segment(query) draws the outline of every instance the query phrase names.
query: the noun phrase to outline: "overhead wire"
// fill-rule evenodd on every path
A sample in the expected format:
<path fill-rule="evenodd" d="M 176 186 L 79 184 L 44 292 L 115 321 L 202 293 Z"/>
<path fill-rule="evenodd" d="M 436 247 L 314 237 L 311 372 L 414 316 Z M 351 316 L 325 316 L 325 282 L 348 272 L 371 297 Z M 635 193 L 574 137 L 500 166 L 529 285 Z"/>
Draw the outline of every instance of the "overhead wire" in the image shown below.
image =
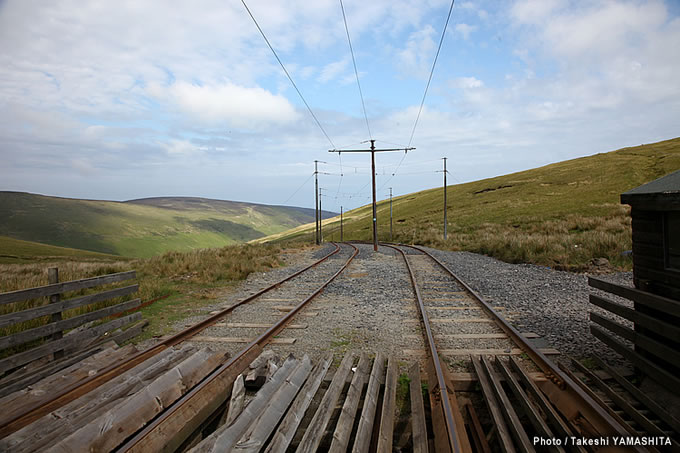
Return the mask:
<path fill-rule="evenodd" d="M 431 70 L 418 113 L 411 134 L 409 141 L 408 148 L 411 145 L 415 132 L 424 104 L 425 100 L 433 75 L 434 71 L 438 58 L 443 42 L 448 25 L 451 15 L 455 0 L 452 0 L 445 24 L 435 56 Z"/>
<path fill-rule="evenodd" d="M 365 104 L 361 87 L 355 58 L 348 28 L 347 20 L 344 7 L 342 0 L 340 0 L 340 4 L 341 8 L 347 37 L 352 59 L 355 74 L 359 92 L 363 111 L 369 136 L 372 140 L 372 136 L 367 115 Z"/>
<path fill-rule="evenodd" d="M 452 0 L 444 27 L 442 33 L 430 73 L 416 118 L 410 137 L 407 148 L 411 146 L 413 139 L 423 108 L 424 104 L 438 59 L 445 35 L 450 19 L 454 5 L 455 0 Z M 397 167 L 390 178 L 380 187 L 379 191 L 396 175 L 407 153 L 405 152 Z"/>
<path fill-rule="evenodd" d="M 292 195 L 287 198 L 283 203 L 284 204 L 286 203 L 302 189 L 302 187 L 308 183 L 314 175 L 316 173 L 312 173 L 305 181 L 305 182 L 294 191 Z"/>
<path fill-rule="evenodd" d="M 331 139 L 314 113 L 295 83 L 268 39 L 251 12 L 246 3 L 245 0 L 241 0 L 245 8 L 248 13 L 263 37 L 265 41 L 279 63 L 283 70 L 305 105 L 318 126 L 329 142 L 334 150 L 336 148 Z"/>

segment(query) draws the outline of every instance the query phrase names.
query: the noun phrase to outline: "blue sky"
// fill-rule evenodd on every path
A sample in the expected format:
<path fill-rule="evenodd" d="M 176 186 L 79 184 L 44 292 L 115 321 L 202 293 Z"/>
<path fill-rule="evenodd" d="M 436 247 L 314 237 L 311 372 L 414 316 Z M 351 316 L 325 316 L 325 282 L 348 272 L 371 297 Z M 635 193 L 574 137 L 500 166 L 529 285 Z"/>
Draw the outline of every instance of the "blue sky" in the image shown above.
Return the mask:
<path fill-rule="evenodd" d="M 69 197 L 120 200 L 153 196 L 182 195 L 313 207 L 313 160 L 328 162 L 320 165 L 324 209 L 354 208 L 370 201 L 368 155 L 328 154 L 327 150 L 375 138 L 380 147 L 408 144 L 450 1 L 344 1 L 372 135 L 368 136 L 338 1 L 249 1 L 248 5 L 334 144 L 330 144 L 313 120 L 239 1 L 8 1 L 0 2 L 0 188 Z M 412 143 L 417 149 L 408 153 L 380 153 L 377 160 L 379 198 L 385 198 L 391 186 L 397 195 L 441 185 L 441 157 L 449 157 L 450 183 L 478 180 L 567 159 L 680 136 L 680 9 L 676 1 L 588 0 L 456 1 L 428 96 Z"/>

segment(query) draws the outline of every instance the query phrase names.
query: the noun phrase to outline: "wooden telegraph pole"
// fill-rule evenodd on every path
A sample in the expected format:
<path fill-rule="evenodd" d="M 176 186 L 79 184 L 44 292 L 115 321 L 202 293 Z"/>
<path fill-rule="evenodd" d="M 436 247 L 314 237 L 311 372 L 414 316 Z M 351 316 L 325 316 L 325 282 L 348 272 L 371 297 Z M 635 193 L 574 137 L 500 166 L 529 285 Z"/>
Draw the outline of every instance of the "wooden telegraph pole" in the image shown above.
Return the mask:
<path fill-rule="evenodd" d="M 393 238 L 393 219 L 392 200 L 392 187 L 389 188 L 390 192 L 390 242 L 392 242 Z"/>
<path fill-rule="evenodd" d="M 446 163 L 447 159 L 445 156 L 443 159 L 444 169 L 443 168 L 444 181 L 444 240 L 448 239 L 447 238 L 447 176 Z"/>
<path fill-rule="evenodd" d="M 407 151 L 416 149 L 413 147 L 390 149 L 375 149 L 375 139 L 370 139 L 371 146 L 369 150 L 339 150 L 337 149 L 329 150 L 329 152 L 335 152 L 339 153 L 348 152 L 371 152 L 372 184 L 372 202 L 373 224 L 373 243 L 374 251 L 377 251 L 378 247 L 377 230 L 377 217 L 376 194 L 376 184 L 375 179 L 376 175 L 375 170 L 375 152 L 398 151 Z"/>
<path fill-rule="evenodd" d="M 340 225 L 340 241 L 343 242 L 343 206 L 341 206 Z"/>
<path fill-rule="evenodd" d="M 318 177 L 318 160 L 315 160 L 315 173 L 314 171 L 315 179 L 315 219 L 316 223 L 315 234 L 315 239 L 316 245 L 320 245 L 320 239 L 319 226 L 320 228 L 319 219 L 319 200 Z"/>

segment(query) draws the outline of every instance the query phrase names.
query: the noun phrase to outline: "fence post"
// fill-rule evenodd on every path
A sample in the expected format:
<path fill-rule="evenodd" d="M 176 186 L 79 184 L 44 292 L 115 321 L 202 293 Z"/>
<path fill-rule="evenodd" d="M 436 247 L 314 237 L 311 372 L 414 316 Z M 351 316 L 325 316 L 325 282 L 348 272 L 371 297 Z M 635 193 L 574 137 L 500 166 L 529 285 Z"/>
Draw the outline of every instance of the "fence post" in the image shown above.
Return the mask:
<path fill-rule="evenodd" d="M 59 283 L 59 277 L 58 268 L 54 267 L 48 269 L 48 284 L 54 284 Z M 62 320 L 62 315 L 61 311 L 56 313 L 52 314 L 51 318 L 51 322 L 57 322 Z M 60 302 L 60 293 L 50 295 L 49 300 L 50 303 L 56 303 Z M 54 360 L 64 357 L 64 350 L 54 351 Z M 60 339 L 63 337 L 63 332 L 59 331 L 60 332 L 55 332 L 52 336 L 52 341 Z"/>

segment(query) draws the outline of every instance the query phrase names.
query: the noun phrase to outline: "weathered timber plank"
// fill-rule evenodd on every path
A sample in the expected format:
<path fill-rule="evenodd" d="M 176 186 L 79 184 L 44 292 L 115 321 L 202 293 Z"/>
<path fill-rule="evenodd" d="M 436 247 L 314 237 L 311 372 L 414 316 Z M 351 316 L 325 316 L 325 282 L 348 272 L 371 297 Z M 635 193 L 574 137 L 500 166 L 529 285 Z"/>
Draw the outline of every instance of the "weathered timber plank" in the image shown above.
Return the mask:
<path fill-rule="evenodd" d="M 558 435 L 565 437 L 570 437 L 574 435 L 573 430 L 565 423 L 560 415 L 556 411 L 553 406 L 543 393 L 535 383 L 536 379 L 523 369 L 519 363 L 514 357 L 510 357 L 510 365 L 519 377 L 525 388 L 538 404 L 546 416 L 548 420 L 555 429 Z M 586 450 L 580 446 L 571 446 L 571 449 L 580 453 L 585 453 Z"/>
<path fill-rule="evenodd" d="M 144 328 L 149 324 L 148 320 L 140 320 L 140 321 L 131 326 L 125 330 L 121 332 L 112 334 L 109 338 L 114 341 L 120 345 L 126 341 L 130 339 L 134 338 L 142 333 Z"/>
<path fill-rule="evenodd" d="M 233 448 L 233 452 L 239 452 L 258 453 L 278 424 L 282 417 L 309 375 L 312 367 L 311 361 L 306 354 L 301 362 L 291 375 L 290 378 L 285 381 L 271 398 L 271 402 L 264 410 L 262 414 L 241 438 Z"/>
<path fill-rule="evenodd" d="M 660 367 L 634 351 L 618 340 L 614 338 L 603 330 L 596 326 L 590 325 L 590 331 L 595 337 L 630 361 L 636 366 L 649 375 L 652 379 L 669 388 L 680 388 L 680 379 L 676 376 Z"/>
<path fill-rule="evenodd" d="M 451 373 L 451 382 L 455 391 L 475 391 L 478 385 L 477 375 L 475 373 L 459 372 Z M 543 372 L 533 372 L 528 374 L 532 380 L 536 382 L 543 382 L 547 380 Z"/>
<path fill-rule="evenodd" d="M 632 342 L 636 345 L 655 355 L 663 360 L 676 366 L 680 367 L 680 352 L 675 349 L 661 343 L 629 328 L 609 319 L 603 317 L 591 311 L 590 316 L 591 321 Z"/>
<path fill-rule="evenodd" d="M 409 388 L 411 408 L 413 453 L 428 453 L 428 445 L 426 421 L 424 409 L 424 403 L 422 395 L 421 379 L 420 374 L 420 364 L 414 363 L 409 369 L 408 375 L 410 380 Z"/>
<path fill-rule="evenodd" d="M 242 412 L 245 400 L 245 386 L 243 374 L 240 374 L 234 382 L 226 415 L 223 425 L 230 426 Z"/>
<path fill-rule="evenodd" d="M 508 338 L 507 334 L 501 332 L 496 333 L 480 333 L 458 334 L 436 334 L 433 336 L 437 339 L 444 339 L 442 340 L 451 339 L 501 339 Z M 540 338 L 540 335 L 532 332 L 525 332 L 520 334 L 525 338 L 531 339 Z M 422 338 L 422 335 L 406 335 L 405 338 L 413 339 Z"/>
<path fill-rule="evenodd" d="M 191 338 L 191 341 L 204 342 L 231 343 L 250 343 L 254 339 L 246 337 L 226 337 L 204 336 L 196 336 Z M 296 342 L 296 338 L 274 338 L 268 342 L 270 344 L 292 344 Z"/>
<path fill-rule="evenodd" d="M 268 328 L 273 326 L 275 324 L 253 323 L 226 323 L 225 326 L 231 328 Z M 287 329 L 306 329 L 308 325 L 304 324 L 291 324 L 284 327 Z"/>
<path fill-rule="evenodd" d="M 138 306 L 142 303 L 139 298 L 119 304 L 94 311 L 78 316 L 47 324 L 39 327 L 18 332 L 14 334 L 0 338 L 0 350 L 24 343 L 36 339 L 50 335 L 57 332 L 72 328 L 93 320 L 100 319 Z"/>
<path fill-rule="evenodd" d="M 502 360 L 495 356 L 495 364 L 500 370 L 510 388 L 523 411 L 536 431 L 545 438 L 553 438 L 555 437 L 550 429 L 543 419 L 541 415 L 531 403 L 527 395 L 522 388 L 517 380 Z M 548 450 L 563 453 L 565 450 L 560 446 L 551 446 Z M 500 388 L 500 380 L 498 382 Z"/>
<path fill-rule="evenodd" d="M 349 372 L 354 360 L 354 356 L 350 353 L 346 354 L 336 372 L 330 385 L 320 403 L 298 446 L 296 452 L 301 453 L 312 453 L 316 452 L 324 434 L 334 408 L 342 391 Z"/>
<path fill-rule="evenodd" d="M 494 323 L 495 321 L 491 319 L 487 318 L 431 318 L 430 321 L 432 323 Z M 402 322 L 405 324 L 418 324 L 422 321 L 418 320 L 413 320 L 409 319 Z"/>
<path fill-rule="evenodd" d="M 577 377 L 570 369 L 561 363 L 558 363 L 559 368 L 586 393 L 626 430 L 633 435 L 637 435 L 637 432 L 633 426 L 622 418 L 620 414 L 624 411 L 618 412 L 610 406 L 582 380 Z"/>
<path fill-rule="evenodd" d="M 0 305 L 41 297 L 73 291 L 127 280 L 136 278 L 136 271 L 123 272 L 85 279 L 73 281 L 64 282 L 33 288 L 3 293 L 0 294 Z"/>
<path fill-rule="evenodd" d="M 491 450 L 476 412 L 471 402 L 467 402 L 464 406 L 468 414 L 469 423 L 471 436 L 475 447 L 475 451 L 482 453 L 491 453 Z"/>
<path fill-rule="evenodd" d="M 105 345 L 105 349 L 97 351 L 90 355 L 69 366 L 65 366 L 57 373 L 52 374 L 34 381 L 29 389 L 23 387 L 18 391 L 7 395 L 0 398 L 0 407 L 5 407 L 26 404 L 30 405 L 49 395 L 47 394 L 57 388 L 64 387 L 86 377 L 91 373 L 103 368 L 136 352 L 136 348 L 132 345 L 129 345 L 124 348 L 120 348 L 113 342 L 109 342 Z M 30 401 L 29 403 L 22 403 L 21 400 Z"/>
<path fill-rule="evenodd" d="M 575 368 L 582 373 L 604 392 L 605 395 L 609 398 L 649 434 L 656 436 L 665 436 L 664 432 L 636 409 L 624 398 L 619 394 L 613 390 L 598 377 L 579 362 L 571 358 L 571 361 Z M 677 447 L 677 442 L 675 446 Z"/>
<path fill-rule="evenodd" d="M 254 345 L 226 363 L 212 373 L 186 395 L 170 407 L 160 416 L 122 446 L 120 451 L 143 453 L 154 451 L 176 451 L 190 435 L 198 429 L 227 399 L 235 378 L 247 368 L 249 363 L 257 357 L 262 351 L 262 346 Z"/>
<path fill-rule="evenodd" d="M 505 356 L 512 355 L 520 355 L 524 353 L 523 349 L 516 348 L 506 350 L 508 349 L 440 349 L 439 354 L 446 356 L 489 355 L 501 355 Z M 409 355 L 424 355 L 426 351 L 418 349 L 404 349 L 402 352 Z M 539 348 L 539 351 L 546 355 L 558 355 L 561 353 L 557 350 L 552 348 Z"/>
<path fill-rule="evenodd" d="M 0 328 L 48 315 L 83 306 L 134 293 L 138 290 L 138 285 L 132 285 L 98 293 L 52 303 L 21 311 L 13 312 L 0 316 Z"/>
<path fill-rule="evenodd" d="M 44 416 L 14 433 L 7 438 L 13 445 L 12 451 L 19 453 L 43 450 L 90 422 L 99 414 L 118 404 L 121 400 L 139 391 L 173 366 L 180 361 L 185 359 L 192 351 L 188 348 L 176 349 L 168 348 L 123 374 L 111 380 L 94 390 Z"/>
<path fill-rule="evenodd" d="M 135 319 L 138 319 L 141 315 L 138 313 L 115 319 L 107 323 L 90 328 L 76 334 L 66 336 L 59 340 L 49 342 L 20 353 L 18 353 L 0 360 L 0 373 L 19 366 L 23 365 L 59 350 L 71 350 L 88 343 L 90 339 L 99 337 L 105 333 L 123 326 Z"/>
<path fill-rule="evenodd" d="M 281 311 L 290 311 L 296 308 L 296 306 L 292 305 L 278 305 L 272 307 L 273 309 Z M 314 311 L 319 310 L 319 307 L 307 307 L 309 308 L 305 308 L 305 310 L 309 310 Z"/>
<path fill-rule="evenodd" d="M 16 371 L 0 381 L 0 398 L 25 388 L 30 385 L 54 374 L 110 347 L 118 345 L 109 341 L 109 342 L 93 346 L 76 354 L 72 354 L 61 360 L 50 362 L 37 366 L 24 367 L 21 371 Z M 0 403 L 0 407 L 5 406 Z"/>
<path fill-rule="evenodd" d="M 604 370 L 620 385 L 631 395 L 650 410 L 665 423 L 677 432 L 680 432 L 680 421 L 677 419 L 665 409 L 645 394 L 638 388 L 608 365 L 598 356 L 593 356 L 596 363 Z"/>
<path fill-rule="evenodd" d="M 482 364 L 479 356 L 472 356 L 472 362 L 478 377 L 485 399 L 486 404 L 488 408 L 495 426 L 501 448 L 507 453 L 512 453 L 516 451 L 508 428 L 501 411 L 500 404 L 495 395 L 488 377 Z"/>
<path fill-rule="evenodd" d="M 291 442 L 299 425 L 302 421 L 307 410 L 314 396 L 318 390 L 329 368 L 332 361 L 332 356 L 327 356 L 323 361 L 318 364 L 312 371 L 310 376 L 300 391 L 297 396 L 267 447 L 264 453 L 284 453 L 287 449 Z"/>
<path fill-rule="evenodd" d="M 635 310 L 616 303 L 602 297 L 590 293 L 589 298 L 591 303 L 624 318 L 634 322 L 639 325 L 652 330 L 657 334 L 676 342 L 680 342 L 680 328 L 650 316 L 641 313 Z"/>
<path fill-rule="evenodd" d="M 588 282 L 590 286 L 625 298 L 646 306 L 650 308 L 664 312 L 674 316 L 680 317 L 680 302 L 675 300 L 636 289 L 607 282 L 593 277 L 589 277 Z"/>
<path fill-rule="evenodd" d="M 396 390 L 398 374 L 398 369 L 394 357 L 389 357 L 385 383 L 385 388 L 378 439 L 377 453 L 392 453 L 392 441 L 394 429 L 394 419 L 396 403 Z"/>
<path fill-rule="evenodd" d="M 328 453 L 346 453 L 348 446 L 350 437 L 363 388 L 368 379 L 368 374 L 370 366 L 370 360 L 365 353 L 361 355 L 358 365 L 351 382 L 350 387 L 334 432 L 332 442 Z"/>
<path fill-rule="evenodd" d="M 203 350 L 197 352 L 149 384 L 143 392 L 139 392 L 132 396 L 98 417 L 90 423 L 76 431 L 48 450 L 53 453 L 60 452 L 64 453 L 78 451 L 111 451 L 138 429 L 143 426 L 159 412 L 179 398 L 201 380 L 216 367 L 226 359 L 225 355 L 220 353 L 213 353 Z"/>
<path fill-rule="evenodd" d="M 231 451 L 237 442 L 248 429 L 251 424 L 261 415 L 266 408 L 268 403 L 285 380 L 289 378 L 294 371 L 298 366 L 298 361 L 290 356 L 267 383 L 257 393 L 254 399 L 246 406 L 244 410 L 231 425 L 219 427 L 216 431 L 206 438 L 197 446 L 190 450 L 191 453 L 226 452 Z"/>
<path fill-rule="evenodd" d="M 380 388 L 383 378 L 385 366 L 385 357 L 380 351 L 374 360 L 370 376 L 367 390 L 357 431 L 352 449 L 352 453 L 362 453 L 369 450 Z"/>

